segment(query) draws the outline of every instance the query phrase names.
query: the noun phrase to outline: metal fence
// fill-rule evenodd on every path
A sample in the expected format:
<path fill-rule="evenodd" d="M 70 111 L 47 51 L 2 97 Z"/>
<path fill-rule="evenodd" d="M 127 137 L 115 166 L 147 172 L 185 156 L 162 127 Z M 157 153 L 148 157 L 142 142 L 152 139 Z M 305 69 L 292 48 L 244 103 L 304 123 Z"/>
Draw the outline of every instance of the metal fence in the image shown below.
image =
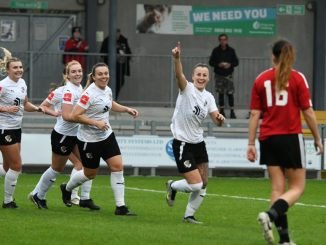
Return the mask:
<path fill-rule="evenodd" d="M 125 76 L 125 83 L 120 92 L 118 100 L 121 103 L 142 106 L 174 107 L 178 90 L 176 86 L 172 59 L 170 55 L 132 55 L 130 64 L 131 76 Z M 51 83 L 60 83 L 62 79 L 62 72 L 64 67 L 63 62 L 63 52 L 28 52 L 14 53 L 12 54 L 23 60 L 25 71 L 24 77 L 27 82 L 30 100 L 36 103 L 40 103 L 47 96 Z M 235 88 L 235 104 L 237 109 L 243 109 L 248 107 L 252 83 L 257 75 L 262 71 L 270 67 L 270 59 L 264 58 L 253 58 L 239 57 L 239 66 L 235 68 L 234 76 Z M 200 63 L 208 63 L 209 56 L 196 57 L 184 56 L 182 60 L 184 72 L 188 80 L 191 80 L 192 69 L 195 64 Z M 104 54 L 98 53 L 85 53 L 87 60 L 87 68 L 85 74 L 87 74 L 95 63 L 101 61 Z M 213 69 L 211 69 L 211 80 L 206 89 L 215 95 Z M 75 53 L 64 53 L 66 54 L 77 54 Z"/>

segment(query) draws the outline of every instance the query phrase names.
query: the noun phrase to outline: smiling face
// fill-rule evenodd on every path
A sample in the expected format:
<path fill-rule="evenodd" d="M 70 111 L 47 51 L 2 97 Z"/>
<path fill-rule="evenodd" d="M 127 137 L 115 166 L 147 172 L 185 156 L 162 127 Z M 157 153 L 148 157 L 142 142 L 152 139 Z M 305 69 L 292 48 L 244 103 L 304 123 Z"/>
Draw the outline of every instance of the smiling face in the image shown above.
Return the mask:
<path fill-rule="evenodd" d="M 23 71 L 24 73 L 22 62 L 19 60 L 15 60 L 11 61 L 11 59 L 7 64 L 7 73 L 10 79 L 14 81 L 18 81 L 23 75 Z"/>
<path fill-rule="evenodd" d="M 97 87 L 99 87 L 101 89 L 106 89 L 104 88 L 108 85 L 109 77 L 110 79 L 109 71 L 108 67 L 103 65 L 104 66 L 99 66 L 95 68 L 94 73 L 92 76 L 93 79 Z"/>
<path fill-rule="evenodd" d="M 198 66 L 194 68 L 193 72 L 192 79 L 194 83 L 194 86 L 199 90 L 204 90 L 209 80 L 209 71 L 207 67 L 205 66 Z"/>
<path fill-rule="evenodd" d="M 73 63 L 72 65 L 68 66 L 67 67 L 67 79 L 72 83 L 78 86 L 81 82 L 83 77 L 83 73 L 81 65 L 78 63 Z"/>

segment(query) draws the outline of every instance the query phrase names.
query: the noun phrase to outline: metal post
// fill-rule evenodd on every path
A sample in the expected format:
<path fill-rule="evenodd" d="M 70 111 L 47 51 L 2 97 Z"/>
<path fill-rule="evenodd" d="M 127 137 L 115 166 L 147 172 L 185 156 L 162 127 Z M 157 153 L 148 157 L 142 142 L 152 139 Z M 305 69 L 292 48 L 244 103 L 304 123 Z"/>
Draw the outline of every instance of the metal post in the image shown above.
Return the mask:
<path fill-rule="evenodd" d="M 174 89 L 173 89 L 175 85 L 174 84 L 174 78 L 175 80 L 174 71 L 174 64 L 172 56 L 170 59 L 171 64 L 170 81 L 170 106 L 172 109 L 173 105 L 173 100 L 174 102 L 173 93 Z"/>
<path fill-rule="evenodd" d="M 116 76 L 116 34 L 117 24 L 116 26 L 117 18 L 117 0 L 110 0 L 109 3 L 109 31 L 108 30 L 109 36 L 108 48 L 109 58 L 110 78 L 110 83 L 109 83 L 112 90 L 114 100 L 115 98 L 116 100 L 116 85 L 117 81 Z"/>

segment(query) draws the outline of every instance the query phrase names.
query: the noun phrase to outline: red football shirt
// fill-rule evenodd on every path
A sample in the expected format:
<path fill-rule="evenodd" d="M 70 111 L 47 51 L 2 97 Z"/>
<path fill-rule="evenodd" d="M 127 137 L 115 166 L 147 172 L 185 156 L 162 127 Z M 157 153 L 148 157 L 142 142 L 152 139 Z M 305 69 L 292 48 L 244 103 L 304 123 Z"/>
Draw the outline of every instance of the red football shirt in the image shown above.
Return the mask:
<path fill-rule="evenodd" d="M 250 108 L 253 110 L 261 110 L 263 118 L 260 127 L 260 132 L 259 139 L 262 140 L 272 135 L 289 134 L 295 134 L 302 133 L 302 128 L 300 111 L 307 109 L 312 106 L 308 84 L 303 74 L 292 69 L 289 79 L 287 89 L 276 93 L 275 86 L 275 69 L 273 68 L 261 73 L 256 79 L 252 88 Z"/>

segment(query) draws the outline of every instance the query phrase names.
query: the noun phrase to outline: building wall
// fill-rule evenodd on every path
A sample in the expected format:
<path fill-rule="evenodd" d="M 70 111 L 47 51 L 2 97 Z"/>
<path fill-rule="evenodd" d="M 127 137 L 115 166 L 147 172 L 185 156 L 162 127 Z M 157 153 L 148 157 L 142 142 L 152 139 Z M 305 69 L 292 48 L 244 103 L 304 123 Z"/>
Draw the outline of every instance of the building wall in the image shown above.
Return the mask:
<path fill-rule="evenodd" d="M 314 16 L 313 12 L 306 10 L 304 16 L 294 16 L 290 15 L 278 16 L 276 22 L 276 35 L 272 37 L 256 37 L 230 36 L 230 45 L 236 49 L 237 53 L 240 58 L 260 58 L 269 59 L 271 45 L 278 38 L 285 38 L 291 41 L 297 50 L 297 60 L 295 67 L 306 75 L 309 84 L 312 88 L 313 70 L 313 40 L 314 26 L 313 24 Z M 122 33 L 128 38 L 133 54 L 137 56 L 147 56 L 154 55 L 169 56 L 174 45 L 179 41 L 182 43 L 183 52 L 183 56 L 208 57 L 214 47 L 218 44 L 216 36 L 169 35 L 149 34 L 136 34 L 136 7 L 137 3 L 146 3 L 150 1 L 128 0 L 117 0 L 117 27 L 121 29 Z M 156 70 L 145 69 L 140 72 L 142 65 L 137 64 L 137 59 L 134 59 L 131 65 L 132 76 L 127 78 L 127 82 L 121 92 L 121 99 L 127 101 L 133 101 L 139 97 L 141 98 L 152 95 L 154 100 L 155 98 L 160 99 L 160 91 L 165 91 L 167 80 L 174 76 L 166 75 L 164 79 L 154 76 L 159 72 L 170 72 L 170 67 L 168 63 L 160 69 L 156 67 Z M 278 3 L 287 4 L 294 4 L 305 5 L 308 1 L 302 0 L 289 1 L 285 0 L 281 2 L 274 0 L 267 1 L 261 0 L 249 0 L 245 1 L 239 0 L 218 1 L 204 0 L 187 0 L 186 5 L 217 7 L 276 7 Z M 61 1 L 53 0 L 48 0 L 49 12 L 56 10 L 56 13 L 70 13 L 76 16 L 76 24 L 85 26 L 85 11 L 83 6 L 77 3 L 82 1 L 70 0 Z M 97 12 L 92 15 L 97 19 L 97 26 L 93 27 L 104 37 L 108 34 L 110 9 L 109 11 L 109 0 L 106 0 L 104 5 L 97 5 Z M 247 84 L 243 87 L 238 86 L 236 98 L 236 104 L 240 104 L 244 106 L 248 103 L 248 91 L 252 81 L 245 81 L 240 77 L 234 82 Z M 185 5 L 185 1 L 177 0 L 173 1 L 169 0 L 164 1 L 159 0 L 149 2 L 177 5 Z M 0 1 L 0 10 L 9 7 L 9 0 Z M 18 50 L 26 50 L 26 43 L 14 43 Z M 152 88 L 153 81 L 156 92 L 149 94 L 144 87 Z M 95 49 L 99 51 L 101 43 L 101 35 L 99 35 Z M 137 74 L 135 71 L 142 73 L 148 72 L 147 78 Z M 28 30 L 22 28 L 21 35 L 28 35 Z M 254 77 L 259 71 L 250 69 L 247 73 L 255 73 Z M 238 69 L 246 69 L 240 62 Z M 190 79 L 190 69 L 186 69 L 187 75 Z M 134 97 L 130 97 L 129 91 L 133 91 Z M 247 98 L 246 101 L 238 101 L 242 97 Z M 47 11 L 36 11 L 39 15 Z M 65 34 L 69 34 L 69 30 L 65 30 Z M 172 91 L 174 97 L 177 91 Z M 201 62 L 207 62 L 206 58 Z M 34 12 L 30 10 L 26 12 Z"/>

